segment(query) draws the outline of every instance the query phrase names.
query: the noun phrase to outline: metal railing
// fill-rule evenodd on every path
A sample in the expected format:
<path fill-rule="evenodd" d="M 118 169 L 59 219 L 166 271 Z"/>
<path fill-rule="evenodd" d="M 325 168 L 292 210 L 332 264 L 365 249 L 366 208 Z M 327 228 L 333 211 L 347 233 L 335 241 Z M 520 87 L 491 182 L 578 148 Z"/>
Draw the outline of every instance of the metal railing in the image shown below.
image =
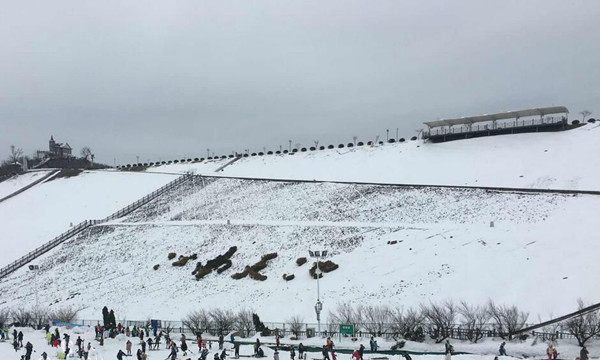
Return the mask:
<path fill-rule="evenodd" d="M 563 117 L 547 117 L 543 119 L 529 119 L 506 121 L 499 120 L 499 123 L 495 124 L 480 124 L 468 126 L 463 124 L 459 127 L 450 126 L 437 129 L 433 129 L 424 133 L 424 139 L 433 136 L 470 133 L 485 131 L 490 131 L 536 126 L 552 125 L 556 124 L 565 123 L 566 119 Z"/>
<path fill-rule="evenodd" d="M 0 279 L 10 274 L 23 266 L 54 248 L 69 239 L 91 226 L 118 218 L 126 215 L 155 199 L 166 192 L 173 189 L 190 180 L 194 176 L 188 174 L 181 176 L 133 203 L 101 220 L 86 220 L 80 223 L 46 243 L 32 251 L 15 261 L 0 269 Z"/>

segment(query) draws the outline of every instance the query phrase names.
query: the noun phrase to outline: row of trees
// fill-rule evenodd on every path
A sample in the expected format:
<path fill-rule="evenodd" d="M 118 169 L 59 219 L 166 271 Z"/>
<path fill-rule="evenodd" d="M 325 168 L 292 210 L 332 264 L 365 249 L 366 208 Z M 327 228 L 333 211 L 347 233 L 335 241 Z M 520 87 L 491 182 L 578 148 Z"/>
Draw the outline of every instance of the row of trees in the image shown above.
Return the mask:
<path fill-rule="evenodd" d="M 0 328 L 3 328 L 12 324 L 14 324 L 25 327 L 41 328 L 52 321 L 71 322 L 76 319 L 79 309 L 69 306 L 60 308 L 52 309 L 52 310 L 40 307 L 32 308 L 19 307 L 12 309 L 6 308 L 0 309 Z"/>

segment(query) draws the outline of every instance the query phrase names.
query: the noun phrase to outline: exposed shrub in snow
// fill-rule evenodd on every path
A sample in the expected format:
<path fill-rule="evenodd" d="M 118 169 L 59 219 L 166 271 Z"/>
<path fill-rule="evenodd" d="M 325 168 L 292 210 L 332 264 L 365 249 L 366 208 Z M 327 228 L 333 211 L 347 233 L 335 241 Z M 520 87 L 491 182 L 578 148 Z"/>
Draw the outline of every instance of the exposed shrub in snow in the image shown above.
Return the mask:
<path fill-rule="evenodd" d="M 368 141 L 367 144 L 368 146 L 372 146 L 373 145 L 373 141 Z"/>
<path fill-rule="evenodd" d="M 347 147 L 354 147 L 354 144 L 353 143 L 349 143 L 348 142 Z"/>
<path fill-rule="evenodd" d="M 219 274 L 225 271 L 231 267 L 232 266 L 232 262 L 231 260 L 227 260 L 225 263 L 216 270 Z"/>
<path fill-rule="evenodd" d="M 583 347 L 588 340 L 600 334 L 600 317 L 598 311 L 594 311 L 566 321 L 566 326 L 568 330 L 577 340 L 579 346 Z M 581 310 L 588 306 L 580 299 L 578 299 L 578 310 Z"/>
<path fill-rule="evenodd" d="M 283 274 L 283 279 L 286 281 L 290 281 L 294 279 L 295 277 L 295 275 L 293 274 Z"/>
<path fill-rule="evenodd" d="M 336 147 L 334 145 L 330 145 L 329 144 L 328 149 L 333 149 Z"/>
<path fill-rule="evenodd" d="M 20 308 L 15 309 L 11 312 L 10 316 L 14 322 L 19 324 L 20 326 L 25 327 L 31 326 L 33 323 L 33 316 L 32 311 L 23 307 L 18 307 Z"/>
<path fill-rule="evenodd" d="M 339 265 L 330 260 L 326 260 L 328 261 L 318 263 L 319 269 L 323 272 L 319 274 L 319 278 L 320 278 L 324 277 L 322 273 L 327 273 L 336 270 L 339 266 Z M 317 267 L 317 263 L 315 262 L 311 268 L 309 270 L 309 274 L 315 279 L 317 279 L 316 269 Z"/>
<path fill-rule="evenodd" d="M 160 266 L 161 265 L 157 264 L 153 266 L 154 271 L 155 270 L 158 270 Z"/>
<path fill-rule="evenodd" d="M 310 151 L 315 151 L 316 149 L 316 147 L 312 146 L 311 148 L 310 146 Z"/>
<path fill-rule="evenodd" d="M 319 146 L 319 150 L 325 150 L 325 146 Z"/>
<path fill-rule="evenodd" d="M 235 273 L 232 275 L 231 276 L 234 280 L 238 280 L 243 278 L 247 276 L 248 275 L 247 271 L 242 271 L 244 272 Z"/>
<path fill-rule="evenodd" d="M 344 148 L 344 144 L 340 144 L 339 143 L 338 148 Z"/>
<path fill-rule="evenodd" d="M 449 300 L 442 303 L 431 303 L 428 305 L 421 304 L 421 312 L 427 321 L 429 336 L 438 343 L 443 341 L 450 336 L 456 322 L 456 318 L 458 311 L 457 306 L 451 301 Z"/>
<path fill-rule="evenodd" d="M 301 266 L 307 262 L 307 258 L 305 257 L 301 257 L 296 260 L 296 264 L 299 266 Z"/>
<path fill-rule="evenodd" d="M 181 267 L 186 265 L 190 258 L 189 256 L 180 256 L 178 260 L 172 263 L 173 266 Z"/>
<path fill-rule="evenodd" d="M 500 337 L 504 339 L 512 339 L 511 333 L 523 328 L 528 318 L 529 314 L 518 310 L 516 306 L 497 305 L 490 299 L 487 304 L 487 308 L 492 320 L 494 328 Z"/>
<path fill-rule="evenodd" d="M 212 322 L 214 330 L 219 334 L 226 334 L 234 328 L 235 321 L 236 315 L 230 310 L 214 309 L 210 311 L 210 315 Z"/>
<path fill-rule="evenodd" d="M 273 151 L 269 151 L 268 150 L 267 155 L 273 155 Z"/>
<path fill-rule="evenodd" d="M 293 150 L 292 148 L 292 153 L 297 153 L 298 151 L 298 149 L 294 148 Z"/>
<path fill-rule="evenodd" d="M 361 141 L 360 140 L 357 144 L 357 146 L 364 146 L 364 143 Z"/>
<path fill-rule="evenodd" d="M 254 328 L 258 333 L 259 331 L 262 336 L 270 336 L 271 334 L 271 330 L 267 327 L 264 324 L 260 319 L 258 315 L 259 314 L 253 313 L 252 317 L 254 326 Z"/>
<path fill-rule="evenodd" d="M 307 148 L 303 147 L 302 147 L 300 151 L 302 152 L 306 152 L 307 150 Z"/>
<path fill-rule="evenodd" d="M 573 120 L 572 123 L 572 125 L 579 125 L 580 123 L 580 121 L 578 120 Z"/>
<path fill-rule="evenodd" d="M 589 120 L 588 118 L 588 123 L 595 123 L 596 121 L 596 119 L 594 118 L 590 118 Z"/>
<path fill-rule="evenodd" d="M 172 252 L 168 254 L 168 260 L 171 260 L 176 257 L 176 253 L 174 252 Z"/>
<path fill-rule="evenodd" d="M 267 279 L 267 276 L 261 274 L 251 268 L 248 269 L 248 274 L 250 278 L 259 281 L 263 281 Z"/>
<path fill-rule="evenodd" d="M 230 259 L 237 250 L 237 246 L 231 246 L 225 254 L 219 255 L 215 258 L 207 261 L 206 265 L 203 266 L 201 262 L 197 262 L 196 268 L 192 274 L 196 276 L 196 280 L 199 280 L 210 273 L 214 270 L 219 274 L 225 271 L 233 265 Z"/>
<path fill-rule="evenodd" d="M 8 326 L 7 325 L 10 319 L 10 314 L 11 316 L 10 310 L 6 309 L 0 309 L 0 329 L 3 329 Z"/>
<path fill-rule="evenodd" d="M 405 139 L 403 138 L 401 138 L 397 141 L 400 142 L 405 142 Z"/>
<path fill-rule="evenodd" d="M 388 143 L 394 143 L 397 141 L 393 138 L 390 138 L 388 141 Z"/>
<path fill-rule="evenodd" d="M 246 266 L 245 270 L 242 272 L 233 274 L 232 277 L 233 279 L 238 280 L 243 278 L 247 276 L 255 280 L 263 281 L 267 279 L 267 276 L 261 274 L 258 272 L 267 267 L 267 262 L 277 257 L 277 253 L 268 253 L 270 254 L 263 255 L 260 260 L 256 263 L 250 266 Z"/>

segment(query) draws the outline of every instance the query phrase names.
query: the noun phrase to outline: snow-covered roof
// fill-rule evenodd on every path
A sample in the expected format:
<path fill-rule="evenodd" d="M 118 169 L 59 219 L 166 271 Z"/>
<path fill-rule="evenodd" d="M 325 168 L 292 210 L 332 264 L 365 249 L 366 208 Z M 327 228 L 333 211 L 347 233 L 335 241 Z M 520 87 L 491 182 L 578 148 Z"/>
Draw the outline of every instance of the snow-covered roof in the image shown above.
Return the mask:
<path fill-rule="evenodd" d="M 535 108 L 491 114 L 485 114 L 476 116 L 448 119 L 444 119 L 423 123 L 431 128 L 435 127 L 459 125 L 464 124 L 468 124 L 498 120 L 517 118 L 532 116 L 541 116 L 553 114 L 565 113 L 569 112 L 567 108 L 563 106 L 553 106 L 551 107 Z"/>

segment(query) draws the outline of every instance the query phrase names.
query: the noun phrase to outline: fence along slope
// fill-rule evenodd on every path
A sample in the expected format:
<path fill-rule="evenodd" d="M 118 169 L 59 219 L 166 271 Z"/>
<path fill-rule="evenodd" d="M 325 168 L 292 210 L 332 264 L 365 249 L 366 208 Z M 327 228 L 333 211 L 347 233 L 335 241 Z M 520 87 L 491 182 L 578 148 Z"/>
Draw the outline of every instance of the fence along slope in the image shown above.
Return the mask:
<path fill-rule="evenodd" d="M 155 199 L 166 192 L 175 188 L 190 180 L 194 176 L 188 174 L 181 176 L 149 194 L 120 210 L 101 220 L 86 220 L 80 223 L 46 243 L 6 266 L 0 269 L 0 279 L 10 274 L 35 259 L 42 255 L 91 226 L 101 223 L 116 219 L 128 214 Z"/>

